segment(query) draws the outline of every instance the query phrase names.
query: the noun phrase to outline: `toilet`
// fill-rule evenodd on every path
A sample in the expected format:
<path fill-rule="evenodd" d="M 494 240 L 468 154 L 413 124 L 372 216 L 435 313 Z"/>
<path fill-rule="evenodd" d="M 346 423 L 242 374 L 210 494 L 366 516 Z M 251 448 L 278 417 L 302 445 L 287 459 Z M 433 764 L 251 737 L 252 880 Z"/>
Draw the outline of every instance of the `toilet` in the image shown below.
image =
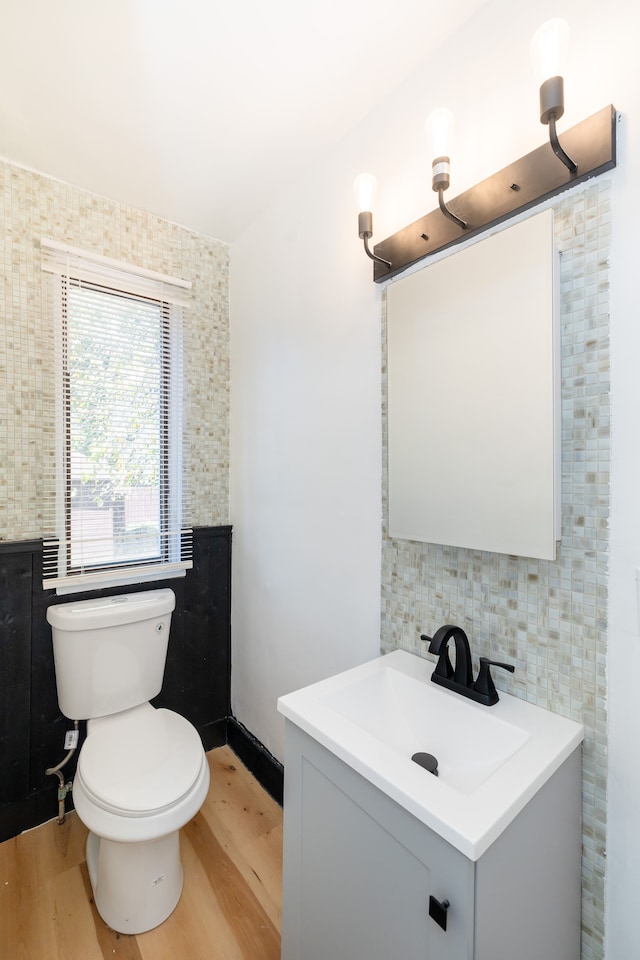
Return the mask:
<path fill-rule="evenodd" d="M 59 707 L 64 715 L 73 720 L 88 719 L 87 736 L 80 751 L 73 786 L 74 807 L 88 830 L 87 862 L 96 908 L 107 925 L 119 933 L 136 934 L 156 927 L 170 915 L 181 897 L 183 874 L 179 846 L 179 830 L 199 811 L 209 788 L 209 767 L 198 732 L 185 718 L 170 710 L 154 707 L 148 702 L 161 691 L 175 594 L 169 588 L 53 605 L 46 612 L 51 626 Z"/>

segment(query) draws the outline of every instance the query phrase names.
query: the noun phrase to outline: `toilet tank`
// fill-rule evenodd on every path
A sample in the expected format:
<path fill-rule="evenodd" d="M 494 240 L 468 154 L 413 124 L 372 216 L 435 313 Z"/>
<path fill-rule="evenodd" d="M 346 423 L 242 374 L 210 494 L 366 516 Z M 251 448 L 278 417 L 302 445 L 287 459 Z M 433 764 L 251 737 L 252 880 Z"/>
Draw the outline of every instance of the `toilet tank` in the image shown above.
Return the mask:
<path fill-rule="evenodd" d="M 51 625 L 58 700 L 62 713 L 70 719 L 88 719 L 113 714 L 146 702 L 158 694 L 162 686 L 172 610 L 175 606 L 175 596 L 171 588 L 53 605 L 48 608 L 46 618 Z"/>

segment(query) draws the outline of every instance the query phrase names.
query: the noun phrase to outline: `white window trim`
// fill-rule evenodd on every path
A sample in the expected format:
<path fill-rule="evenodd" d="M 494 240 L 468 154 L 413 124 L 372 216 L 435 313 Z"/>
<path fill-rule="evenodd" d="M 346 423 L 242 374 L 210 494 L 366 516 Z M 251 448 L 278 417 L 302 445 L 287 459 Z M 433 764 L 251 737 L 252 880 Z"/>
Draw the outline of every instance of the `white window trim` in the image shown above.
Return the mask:
<path fill-rule="evenodd" d="M 189 527 L 181 525 L 183 484 L 182 447 L 182 377 L 171 364 L 171 377 L 169 420 L 170 513 L 168 526 L 172 531 L 182 530 L 181 540 L 188 540 L 187 559 L 181 559 L 178 541 L 169 541 L 173 552 L 165 561 L 123 564 L 98 570 L 54 576 L 44 571 L 43 589 L 55 589 L 58 595 L 62 595 L 124 585 L 184 577 L 193 564 L 191 557 L 192 532 Z M 181 307 L 187 306 L 191 282 L 127 264 L 47 238 L 41 238 L 42 270 L 58 278 L 61 286 L 63 277 L 81 276 L 83 280 L 157 299 Z M 58 533 L 65 530 L 66 520 L 66 458 L 67 454 L 62 391 L 56 389 L 56 496 L 55 517 L 56 535 L 44 537 L 45 558 L 48 549 L 58 548 L 57 570 L 67 571 L 66 538 Z M 171 356 L 182 355 L 182 332 L 178 325 L 170 324 Z M 61 351 L 56 349 L 56 385 L 61 385 L 63 376 L 63 360 Z M 61 310 L 55 309 L 57 344 L 61 343 L 63 318 Z M 61 303 L 61 290 L 57 292 L 57 302 Z"/>

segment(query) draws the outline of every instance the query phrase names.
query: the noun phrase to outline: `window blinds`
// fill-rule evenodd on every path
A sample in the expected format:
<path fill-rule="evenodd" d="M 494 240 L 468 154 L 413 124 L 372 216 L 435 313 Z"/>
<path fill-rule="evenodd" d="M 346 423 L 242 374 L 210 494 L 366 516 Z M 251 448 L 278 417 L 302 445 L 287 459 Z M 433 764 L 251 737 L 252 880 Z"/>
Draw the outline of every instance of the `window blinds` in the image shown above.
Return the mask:
<path fill-rule="evenodd" d="M 61 591 L 180 575 L 191 565 L 190 512 L 183 481 L 186 466 L 182 444 L 182 313 L 191 283 L 121 264 L 47 239 L 42 240 L 42 266 L 47 275 L 56 328 L 57 437 L 56 458 L 56 498 L 45 518 L 43 584 Z"/>

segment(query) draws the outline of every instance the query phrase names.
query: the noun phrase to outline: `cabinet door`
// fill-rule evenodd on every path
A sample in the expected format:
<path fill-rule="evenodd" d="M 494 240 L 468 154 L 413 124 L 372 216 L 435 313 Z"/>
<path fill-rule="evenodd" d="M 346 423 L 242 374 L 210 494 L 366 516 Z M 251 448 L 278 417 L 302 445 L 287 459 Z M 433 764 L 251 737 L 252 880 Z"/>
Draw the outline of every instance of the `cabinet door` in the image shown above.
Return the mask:
<path fill-rule="evenodd" d="M 346 768 L 354 783 L 338 785 L 326 772 L 302 757 L 300 765 L 299 834 L 295 845 L 286 837 L 290 857 L 285 858 L 285 898 L 288 890 L 294 903 L 284 903 L 282 960 L 447 960 L 466 960 L 471 957 L 473 918 L 466 875 L 459 888 L 446 865 L 428 865 L 409 839 L 395 835 L 395 823 L 384 825 L 376 815 L 375 807 L 382 794 Z M 446 933 L 429 915 L 429 896 L 450 900 Z M 285 833 L 298 820 L 285 809 Z M 355 797 L 354 782 L 364 788 L 364 797 Z M 424 832 L 428 829 L 409 818 Z M 408 816 L 393 804 L 397 813 Z"/>

